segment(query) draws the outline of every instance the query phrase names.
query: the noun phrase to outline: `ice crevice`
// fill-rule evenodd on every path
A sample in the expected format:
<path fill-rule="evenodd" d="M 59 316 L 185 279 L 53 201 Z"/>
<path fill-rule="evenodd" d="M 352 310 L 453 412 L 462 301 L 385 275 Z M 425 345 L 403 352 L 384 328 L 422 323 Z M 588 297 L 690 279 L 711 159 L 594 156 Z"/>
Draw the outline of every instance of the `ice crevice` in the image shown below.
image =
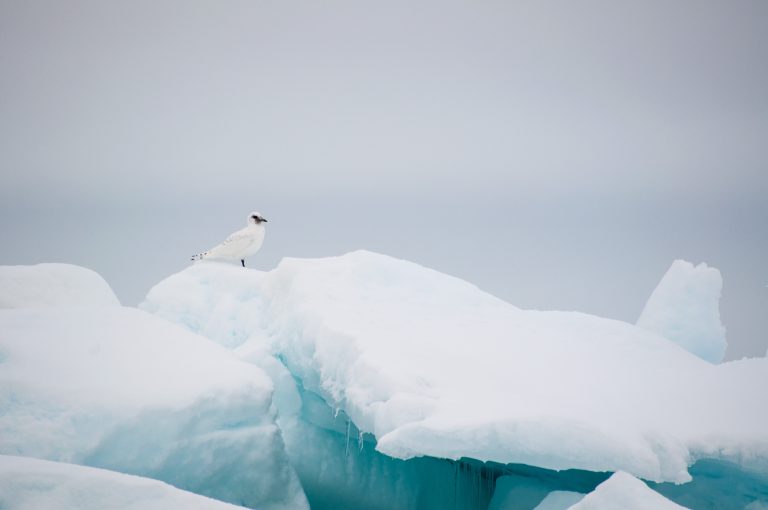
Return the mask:
<path fill-rule="evenodd" d="M 525 464 L 501 463 L 464 457 L 455 459 L 425 455 L 402 459 L 380 452 L 375 435 L 361 431 L 343 410 L 331 407 L 322 397 L 308 390 L 294 377 L 302 409 L 287 419 L 280 420 L 291 460 L 297 471 L 312 508 L 317 510 L 366 508 L 379 509 L 526 509 L 569 508 L 611 478 L 612 472 L 575 469 L 553 470 Z M 641 486 L 628 482 L 628 473 L 611 483 L 612 490 L 599 492 L 605 508 L 633 508 L 624 500 L 615 500 L 616 492 L 627 486 L 627 490 L 641 493 L 638 508 L 712 508 L 743 508 L 752 502 L 768 500 L 768 478 L 763 474 L 746 472 L 736 463 L 706 458 L 693 463 L 690 468 L 691 482 L 685 484 L 648 482 L 651 488 L 641 492 Z M 741 486 L 741 492 L 732 491 L 734 484 Z M 668 497 L 668 506 L 658 505 Z M 584 504 L 582 508 L 604 508 Z"/>
<path fill-rule="evenodd" d="M 386 455 L 377 449 L 377 440 L 373 434 L 361 431 L 344 411 L 334 409 L 321 397 L 303 387 L 300 380 L 295 381 L 302 404 L 299 414 L 280 420 L 289 454 L 312 507 L 317 510 L 366 508 L 379 509 L 452 509 L 461 510 L 495 508 L 506 508 L 492 502 L 507 492 L 497 493 L 497 480 L 505 480 L 504 486 L 514 485 L 518 490 L 514 497 L 519 508 L 533 508 L 551 492 L 557 490 L 589 492 L 609 474 L 572 470 L 559 472 L 522 465 L 507 465 L 484 462 L 469 458 L 451 459 L 428 456 L 400 459 Z M 521 487 L 535 487 L 528 491 L 520 491 Z"/>

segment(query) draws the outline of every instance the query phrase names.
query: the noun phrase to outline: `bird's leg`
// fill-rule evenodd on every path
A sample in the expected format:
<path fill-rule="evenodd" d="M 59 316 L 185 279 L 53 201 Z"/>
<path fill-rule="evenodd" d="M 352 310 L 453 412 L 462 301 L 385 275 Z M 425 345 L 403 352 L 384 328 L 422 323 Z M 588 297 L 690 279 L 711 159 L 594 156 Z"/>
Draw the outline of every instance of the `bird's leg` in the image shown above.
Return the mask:
<path fill-rule="evenodd" d="M 241 259 L 241 263 L 243 268 L 245 267 L 244 259 Z"/>

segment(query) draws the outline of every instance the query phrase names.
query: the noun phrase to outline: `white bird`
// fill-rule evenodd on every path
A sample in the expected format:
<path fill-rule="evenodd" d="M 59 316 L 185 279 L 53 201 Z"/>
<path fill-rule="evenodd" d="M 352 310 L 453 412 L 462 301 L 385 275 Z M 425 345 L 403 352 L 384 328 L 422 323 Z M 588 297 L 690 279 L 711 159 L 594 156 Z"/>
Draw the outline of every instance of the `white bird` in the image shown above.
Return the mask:
<path fill-rule="evenodd" d="M 261 247 L 265 236 L 265 228 L 263 224 L 268 221 L 258 212 L 252 212 L 248 218 L 246 227 L 231 234 L 220 244 L 202 253 L 192 256 L 191 260 L 196 261 L 211 258 L 221 258 L 240 259 L 243 268 L 245 266 L 245 258 L 257 253 Z"/>

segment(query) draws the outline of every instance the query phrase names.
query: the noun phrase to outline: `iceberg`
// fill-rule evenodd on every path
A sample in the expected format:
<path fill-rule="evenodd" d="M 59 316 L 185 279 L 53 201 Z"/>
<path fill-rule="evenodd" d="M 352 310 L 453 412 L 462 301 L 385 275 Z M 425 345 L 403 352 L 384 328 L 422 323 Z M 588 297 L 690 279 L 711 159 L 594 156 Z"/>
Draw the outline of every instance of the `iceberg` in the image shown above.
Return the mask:
<path fill-rule="evenodd" d="M 62 491 L 49 496 L 69 498 L 71 484 L 91 478 L 96 489 L 108 478 L 117 498 L 144 498 L 144 488 L 132 496 L 117 485 L 134 475 L 147 478 L 153 495 L 181 489 L 236 505 L 267 510 L 308 509 L 430 510 L 435 509 L 544 510 L 615 507 L 622 497 L 639 507 L 672 504 L 692 508 L 763 508 L 768 502 L 768 410 L 761 404 L 768 381 L 768 360 L 761 358 L 714 364 L 685 348 L 664 332 L 580 313 L 522 310 L 461 280 L 412 263 L 361 250 L 338 257 L 284 260 L 268 273 L 204 260 L 164 280 L 151 289 L 139 309 L 120 306 L 107 284 L 96 274 L 81 268 L 0 267 L 4 280 L 16 283 L 0 288 L 0 436 L 0 465 L 21 473 L 19 480 L 47 491 L 44 480 L 61 480 Z M 16 509 L 40 496 L 32 490 L 14 493 L 8 505 Z M 713 285 L 692 285 L 684 296 L 694 302 L 707 301 L 695 293 L 711 294 Z M 679 323 L 696 322 L 682 305 Z M 32 457 L 68 464 L 36 465 Z"/>
<path fill-rule="evenodd" d="M 43 295 L 39 307 L 28 299 L 24 308 L 0 310 L 0 454 L 25 456 L 103 468 L 161 480 L 182 489 L 243 506 L 268 509 L 307 509 L 307 502 L 296 475 L 289 462 L 272 407 L 272 381 L 259 367 L 238 360 L 231 351 L 182 328 L 134 308 L 114 306 L 52 306 L 48 295 Z M 89 288 L 90 281 L 77 282 L 75 288 Z M 78 271 L 68 269 L 68 274 L 77 276 Z M 68 295 L 63 288 L 56 295 Z"/>
<path fill-rule="evenodd" d="M 53 263 L 45 263 L 29 266 L 0 266 L 0 309 L 51 306 L 116 306 L 120 304 L 117 297 L 104 279 L 97 273 L 89 269 L 69 264 Z"/>
<path fill-rule="evenodd" d="M 488 505 L 499 482 L 515 466 L 535 466 L 546 483 L 538 491 L 531 509 L 554 490 L 588 493 L 612 472 L 623 471 L 649 481 L 683 483 L 692 480 L 688 468 L 702 458 L 729 460 L 744 468 L 768 474 L 768 409 L 758 403 L 768 382 L 768 362 L 764 358 L 712 365 L 666 338 L 635 325 L 579 313 L 522 310 L 478 289 L 474 285 L 415 264 L 363 250 L 342 256 L 319 259 L 284 259 L 275 270 L 263 272 L 216 263 L 197 263 L 151 288 L 141 308 L 233 349 L 238 356 L 264 367 L 274 363 L 275 401 L 289 454 L 314 508 L 333 487 L 350 492 L 349 502 L 371 487 L 390 487 L 390 494 L 412 502 L 420 493 L 416 485 L 437 487 L 437 492 L 451 489 L 423 476 L 446 469 L 445 477 L 472 479 L 468 491 Z M 339 488 L 344 481 L 333 475 L 337 469 L 357 480 Z M 412 486 L 402 480 L 423 477 Z M 575 477 L 586 481 L 572 488 Z M 533 475 L 513 473 L 512 479 Z M 403 504 L 388 507 L 411 508 Z"/>
<path fill-rule="evenodd" d="M 617 472 L 606 481 L 598 486 L 593 492 L 587 495 L 577 503 L 569 508 L 569 510 L 613 510 L 617 509 L 628 510 L 685 510 L 685 508 L 665 498 L 651 489 L 641 481 L 624 472 Z"/>
<path fill-rule="evenodd" d="M 553 491 L 546 496 L 542 502 L 533 510 L 564 510 L 572 507 L 576 503 L 582 500 L 584 496 L 583 494 L 569 491 Z"/>
<path fill-rule="evenodd" d="M 7 510 L 75 509 L 84 510 L 243 510 L 243 507 L 233 505 L 181 490 L 159 481 L 100 469 L 30 458 L 0 455 L 0 508 Z"/>
<path fill-rule="evenodd" d="M 649 298 L 637 322 L 638 326 L 673 341 L 690 352 L 709 362 L 718 363 L 722 361 L 727 345 L 724 328 L 720 320 L 719 307 L 722 285 L 722 279 L 720 271 L 703 263 L 696 266 L 683 260 L 675 260 Z"/>

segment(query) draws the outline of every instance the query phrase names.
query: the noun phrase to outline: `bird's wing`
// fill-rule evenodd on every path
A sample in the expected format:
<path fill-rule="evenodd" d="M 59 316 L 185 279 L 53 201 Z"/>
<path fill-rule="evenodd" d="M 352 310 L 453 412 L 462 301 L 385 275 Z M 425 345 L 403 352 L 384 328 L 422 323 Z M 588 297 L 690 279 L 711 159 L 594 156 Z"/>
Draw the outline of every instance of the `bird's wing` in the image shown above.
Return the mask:
<path fill-rule="evenodd" d="M 252 234 L 245 230 L 241 230 L 232 234 L 228 237 L 220 244 L 205 252 L 204 257 L 239 257 L 252 243 L 254 239 Z"/>

